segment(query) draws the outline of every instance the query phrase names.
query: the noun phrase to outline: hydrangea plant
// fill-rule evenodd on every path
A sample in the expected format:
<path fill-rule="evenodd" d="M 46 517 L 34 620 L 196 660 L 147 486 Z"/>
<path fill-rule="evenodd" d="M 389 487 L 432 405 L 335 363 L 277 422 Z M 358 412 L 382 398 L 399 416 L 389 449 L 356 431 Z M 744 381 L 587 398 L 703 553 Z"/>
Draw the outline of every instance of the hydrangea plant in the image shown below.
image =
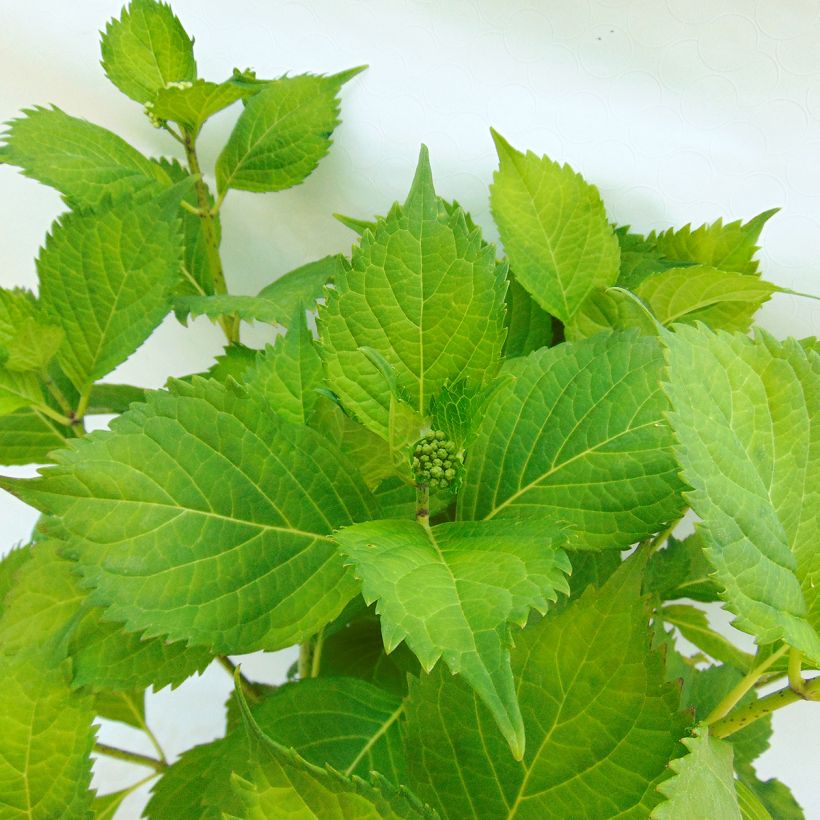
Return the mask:
<path fill-rule="evenodd" d="M 763 279 L 754 254 L 771 210 L 752 219 L 643 234 L 610 223 L 597 189 L 568 166 L 514 147 L 494 131 L 499 163 L 489 193 L 503 254 L 458 203 L 438 197 L 425 147 L 405 200 L 377 218 L 339 217 L 356 235 L 351 252 L 309 262 L 250 297 L 228 294 L 220 256 L 220 207 L 231 189 L 271 193 L 301 183 L 325 156 L 339 115 L 339 91 L 360 69 L 266 80 L 241 70 L 219 83 L 198 77 L 192 41 L 167 4 L 134 0 L 101 36 L 105 74 L 178 144 L 178 158 L 148 158 L 110 131 L 55 108 L 32 108 L 7 125 L 0 160 L 62 193 L 68 211 L 52 225 L 38 257 L 39 292 L 0 290 L 0 464 L 46 464 L 35 479 L 0 479 L 1 486 L 43 513 L 30 540 L 0 562 L 0 814 L 4 817 L 110 817 L 132 789 L 98 797 L 90 789 L 92 754 L 111 755 L 150 769 L 149 817 L 491 818 L 514 817 L 790 818 L 802 813 L 785 784 L 758 779 L 753 762 L 769 743 L 772 711 L 797 700 L 820 700 L 820 636 L 818 509 L 820 359 L 816 339 L 777 339 L 752 325 L 758 308 L 782 288 Z M 236 684 L 226 709 L 226 735 L 168 761 L 145 720 L 145 689 L 177 685 L 215 661 L 226 667 Z M 150 390 L 100 381 L 141 346 L 168 313 L 208 316 L 224 330 L 227 347 L 210 369 Z M 230 657 L 300 646 L 289 681 L 273 688 L 245 676 Z M 240 112 L 208 185 L 197 155 L 197 135 L 210 116 L 235 103 Z M 153 757 L 96 742 L 96 717 L 122 721 L 146 733 L 157 749 Z M 757 645 L 751 654 L 711 628 L 703 604 L 722 605 Z M 248 320 L 270 325 L 272 343 L 259 351 L 241 343 L 241 327 Z M 109 430 L 85 433 L 88 416 L 114 413 Z M 697 524 L 684 538 L 678 524 L 690 510 Z"/>

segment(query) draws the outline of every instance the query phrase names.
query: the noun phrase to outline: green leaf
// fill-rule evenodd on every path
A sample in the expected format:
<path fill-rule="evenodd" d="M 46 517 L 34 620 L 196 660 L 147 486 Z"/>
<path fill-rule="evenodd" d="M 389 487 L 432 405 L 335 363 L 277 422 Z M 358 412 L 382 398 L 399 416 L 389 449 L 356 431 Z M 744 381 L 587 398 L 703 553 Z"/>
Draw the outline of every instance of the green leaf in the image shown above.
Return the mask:
<path fill-rule="evenodd" d="M 335 289 L 327 292 L 327 304 L 320 308 L 318 324 L 328 382 L 346 407 L 363 424 L 384 438 L 389 438 L 391 398 L 402 399 L 417 415 L 426 413 L 430 399 L 447 383 L 462 379 L 481 387 L 494 377 L 504 337 L 505 266 L 496 263 L 494 248 L 483 241 L 479 229 L 469 227 L 463 210 L 455 209 L 451 215 L 435 193 L 427 150 L 423 146 L 412 186 L 404 206 L 395 205 L 385 219 L 379 219 L 374 231 L 367 231 L 353 251 L 352 260 L 335 278 Z M 374 361 L 373 351 L 393 370 L 398 394 L 392 397 L 383 372 Z"/>
<path fill-rule="evenodd" d="M 43 395 L 39 380 L 33 373 L 10 370 L 2 364 L 2 358 L 0 358 L 0 417 L 31 405 L 40 406 L 44 403 Z"/>
<path fill-rule="evenodd" d="M 742 820 L 735 792 L 732 763 L 733 759 L 732 748 L 729 743 L 710 737 L 706 727 L 696 727 L 691 737 L 683 738 L 681 742 L 687 747 L 688 754 L 669 762 L 674 776 L 660 784 L 658 788 L 666 798 L 650 815 L 653 820 L 735 820 Z"/>
<path fill-rule="evenodd" d="M 171 82 L 193 82 L 196 78 L 196 65 L 193 53 L 193 42 L 167 4 L 153 0 L 132 0 L 119 18 L 110 20 L 101 39 L 102 65 L 109 80 L 126 95 L 140 103 L 152 101 L 157 93 Z"/>
<path fill-rule="evenodd" d="M 240 385 L 244 383 L 246 373 L 255 363 L 259 353 L 257 349 L 234 343 L 225 347 L 223 353 L 215 357 L 215 362 L 208 370 L 200 374 L 196 374 L 182 379 L 184 381 L 192 382 L 197 375 L 207 379 L 213 379 L 227 385 L 231 379 Z"/>
<path fill-rule="evenodd" d="M 773 820 L 771 815 L 751 788 L 742 781 L 736 779 L 734 785 L 739 809 L 743 820 Z"/>
<path fill-rule="evenodd" d="M 511 657 L 527 738 L 527 750 L 522 762 L 513 761 L 487 709 L 460 680 L 438 670 L 411 683 L 407 712 L 406 745 L 411 787 L 446 818 L 483 817 L 576 818 L 645 817 L 659 798 L 655 790 L 683 730 L 682 719 L 676 715 L 677 693 L 663 682 L 663 663 L 658 653 L 648 651 L 648 617 L 639 594 L 643 562 L 640 557 L 627 560 L 599 591 L 591 587 L 573 605 L 526 628 L 518 638 Z"/>
<path fill-rule="evenodd" d="M 138 348 L 160 323 L 170 308 L 170 294 L 179 277 L 179 247 L 178 224 L 168 218 L 158 205 L 150 201 L 138 206 L 126 202 L 95 213 L 69 213 L 55 223 L 37 260 L 42 308 L 51 321 L 63 329 L 66 339 L 58 354 L 58 362 L 77 389 L 81 391 L 122 362 Z"/>
<path fill-rule="evenodd" d="M 820 463 L 820 437 L 813 422 L 820 414 L 820 356 L 805 351 L 793 340 L 778 343 L 762 332 L 754 339 L 682 326 L 666 336 L 670 382 L 664 386 L 674 408 L 669 418 L 679 441 L 677 452 L 683 476 L 692 489 L 686 495 L 692 509 L 700 516 L 705 555 L 715 568 L 715 580 L 722 585 L 727 608 L 736 615 L 734 626 L 755 636 L 762 645 L 782 638 L 814 661 L 820 661 L 820 599 L 815 592 L 820 576 L 817 512 L 820 507 L 817 483 L 813 478 Z"/>
<path fill-rule="evenodd" d="M 32 409 L 19 409 L 14 412 L 0 417 L 0 465 L 21 465 L 35 463 L 45 463 L 50 461 L 49 453 L 65 445 L 65 436 L 69 430 Z"/>
<path fill-rule="evenodd" d="M 92 386 L 90 398 L 86 412 L 90 414 L 103 414 L 122 413 L 127 411 L 133 403 L 145 401 L 146 392 L 145 388 L 122 384 L 99 383 Z"/>
<path fill-rule="evenodd" d="M 285 325 L 299 304 L 313 309 L 315 303 L 323 294 L 325 285 L 332 283 L 342 267 L 344 258 L 341 254 L 327 256 L 299 267 L 281 276 L 265 287 L 258 294 L 259 299 L 266 299 L 275 304 L 279 312 L 279 324 Z"/>
<path fill-rule="evenodd" d="M 571 547 L 581 549 L 623 548 L 664 528 L 681 510 L 679 471 L 672 450 L 672 436 L 664 417 L 668 404 L 659 384 L 663 366 L 661 346 L 655 338 L 615 332 L 538 351 L 523 359 L 512 360 L 503 371 L 514 379 L 498 393 L 487 412 L 468 455 L 466 476 L 459 498 L 459 518 L 469 520 L 526 517 L 568 522 L 578 531 Z"/>
<path fill-rule="evenodd" d="M 249 99 L 216 163 L 217 188 L 222 193 L 230 188 L 259 192 L 283 190 L 303 182 L 315 169 L 330 147 L 330 136 L 338 124 L 339 104 L 338 94 L 343 84 L 362 71 L 363 66 L 328 76 L 300 75 L 271 81 L 260 91 Z"/>
<path fill-rule="evenodd" d="M 351 573 L 343 568 L 330 535 L 335 528 L 372 516 L 373 502 L 353 466 L 318 433 L 289 423 L 216 382 L 194 379 L 193 384 L 173 383 L 171 392 L 157 391 L 111 423 L 111 431 L 94 432 L 58 455 L 57 465 L 31 481 L 4 480 L 1 484 L 28 502 L 57 514 L 70 534 L 93 602 L 108 607 L 106 618 L 125 622 L 127 630 L 208 647 L 213 653 L 240 653 L 285 647 L 305 639 L 338 614 L 357 589 Z"/>
<path fill-rule="evenodd" d="M 186 294 L 174 297 L 173 307 L 178 319 L 183 320 L 188 316 L 207 316 L 213 320 L 226 316 L 236 315 L 245 322 L 257 321 L 269 324 L 285 324 L 279 306 L 267 298 L 255 296 L 220 294 L 202 296 Z"/>
<path fill-rule="evenodd" d="M 671 228 L 659 235 L 654 232 L 647 237 L 647 242 L 655 246 L 658 252 L 670 260 L 708 265 L 724 270 L 754 275 L 758 273 L 758 262 L 753 258 L 758 248 L 756 244 L 764 225 L 779 209 L 775 208 L 761 213 L 744 224 L 740 220 L 724 225 L 722 219 L 708 225 L 703 225 L 693 231 L 690 224 L 679 230 Z"/>
<path fill-rule="evenodd" d="M 703 540 L 700 534 L 694 533 L 684 539 L 680 540 L 670 536 L 666 548 L 653 553 L 648 565 L 645 580 L 645 591 L 656 594 L 663 600 L 673 600 L 679 598 L 688 598 L 703 602 L 711 602 L 718 601 L 721 588 L 712 578 L 714 570 L 703 553 Z"/>
<path fill-rule="evenodd" d="M 448 439 L 453 441 L 460 447 L 467 445 L 474 439 L 479 424 L 489 403 L 509 379 L 502 377 L 483 390 L 469 384 L 463 379 L 452 384 L 446 383 L 439 393 L 432 397 L 430 404 L 430 416 L 433 429 L 445 431 Z"/>
<path fill-rule="evenodd" d="M 290 815 L 345 820 L 349 818 L 403 820 L 434 816 L 403 788 L 397 788 L 374 774 L 370 782 L 342 775 L 329 765 L 320 768 L 308 762 L 293 749 L 289 750 L 269 738 L 258 725 L 239 690 L 238 695 L 249 740 L 250 754 L 248 778 L 233 774 L 232 785 L 244 808 L 242 816 L 248 820 L 265 820 L 269 817 Z"/>
<path fill-rule="evenodd" d="M 543 309 L 567 323 L 594 288 L 603 288 L 615 283 L 619 269 L 619 247 L 596 188 L 586 182 L 567 165 L 561 166 L 548 158 L 517 152 L 498 132 L 492 131 L 500 163 L 491 188 L 491 206 L 504 248 L 517 279 Z"/>
<path fill-rule="evenodd" d="M 115 134 L 86 120 L 73 117 L 56 108 L 35 107 L 24 111 L 24 116 L 10 122 L 4 135 L 5 145 L 0 148 L 0 160 L 21 168 L 25 175 L 60 191 L 70 206 L 95 208 L 107 199 L 113 201 L 158 182 L 168 185 L 170 181 L 164 170 Z"/>
<path fill-rule="evenodd" d="M 54 664 L 49 654 L 33 649 L 13 656 L 0 655 L 0 678 L 3 682 L 0 692 L 0 808 L 5 818 L 85 817 L 90 808 L 93 794 L 89 789 L 91 773 L 90 753 L 94 740 L 94 703 L 91 695 L 79 695 L 69 689 L 67 664 Z"/>
<path fill-rule="evenodd" d="M 643 236 L 629 232 L 628 226 L 616 228 L 615 232 L 620 248 L 620 270 L 616 285 L 626 289 L 633 290 L 646 278 L 650 275 L 674 267 L 678 264 L 665 258 L 658 250 L 654 242 L 647 241 Z"/>
<path fill-rule="evenodd" d="M 659 322 L 667 326 L 676 323 L 693 324 L 700 321 L 715 329 L 747 331 L 757 310 L 779 289 L 775 286 L 758 278 L 739 273 L 726 271 L 703 265 L 696 265 L 682 268 L 672 268 L 645 278 L 636 289 L 636 294 L 648 304 Z"/>
<path fill-rule="evenodd" d="M 506 298 L 507 316 L 507 336 L 504 349 L 504 358 L 512 358 L 526 355 L 535 350 L 551 345 L 553 341 L 552 317 L 540 307 L 527 291 L 511 274 Z"/>
<path fill-rule="evenodd" d="M 14 587 L 17 573 L 32 557 L 33 552 L 30 545 L 14 547 L 0 559 L 0 623 L 2 623 L 2 617 L 5 610 L 5 600 L 9 593 Z"/>
<path fill-rule="evenodd" d="M 546 613 L 548 602 L 556 600 L 558 591 L 569 591 L 562 573 L 570 569 L 565 553 L 555 548 L 564 541 L 563 533 L 540 522 L 445 523 L 430 529 L 412 521 L 383 520 L 356 525 L 335 533 L 342 553 L 353 565 L 357 576 L 362 580 L 362 594 L 368 604 L 378 600 L 377 612 L 381 617 L 383 640 L 388 653 L 404 640 L 428 672 L 442 656 L 453 674 L 461 674 L 489 707 L 513 753 L 519 760 L 524 750 L 524 731 L 509 664 L 510 624 L 524 625 L 531 609 Z"/>
<path fill-rule="evenodd" d="M 160 119 L 173 121 L 181 125 L 193 135 L 197 135 L 205 121 L 215 114 L 231 105 L 238 100 L 255 93 L 252 88 L 239 86 L 229 80 L 218 84 L 199 79 L 191 85 L 171 86 L 160 89 L 157 93 L 150 108 L 151 114 Z"/>
<path fill-rule="evenodd" d="M 64 339 L 60 329 L 43 321 L 37 301 L 33 294 L 26 290 L 18 288 L 10 290 L 0 288 L 0 349 L 4 350 L 6 355 L 3 365 L 7 370 L 20 372 L 29 371 L 43 372 Z"/>
<path fill-rule="evenodd" d="M 723 636 L 711 628 L 705 612 L 690 605 L 667 605 L 660 610 L 660 615 L 666 623 L 677 627 L 685 638 L 715 660 L 729 665 L 740 671 L 747 671 L 754 665 L 752 656 L 740 650 Z"/>
<path fill-rule="evenodd" d="M 756 777 L 744 777 L 737 783 L 741 783 L 749 789 L 775 820 L 805 820 L 805 814 L 788 787 L 780 781 L 774 778 L 762 782 Z M 757 820 L 757 817 L 750 817 L 749 820 Z M 738 789 L 739 796 L 740 800 L 740 789 Z"/>
<path fill-rule="evenodd" d="M 145 727 L 145 692 L 143 688 L 136 690 L 114 691 L 101 691 L 94 694 L 94 706 L 96 715 L 109 720 L 117 721 L 141 730 Z"/>
<path fill-rule="evenodd" d="M 587 338 L 603 331 L 637 329 L 644 335 L 657 335 L 660 327 L 648 306 L 632 292 L 619 287 L 594 290 L 580 307 L 565 327 L 566 338 L 571 341 Z"/>
<path fill-rule="evenodd" d="M 258 357 L 255 366 L 246 373 L 245 382 L 249 394 L 255 397 L 262 406 L 266 406 L 288 421 L 298 424 L 306 424 L 321 396 L 314 390 L 321 385 L 323 380 L 322 363 L 307 325 L 303 307 L 299 306 L 288 325 L 287 334 L 278 337 L 274 346 L 268 345 Z"/>

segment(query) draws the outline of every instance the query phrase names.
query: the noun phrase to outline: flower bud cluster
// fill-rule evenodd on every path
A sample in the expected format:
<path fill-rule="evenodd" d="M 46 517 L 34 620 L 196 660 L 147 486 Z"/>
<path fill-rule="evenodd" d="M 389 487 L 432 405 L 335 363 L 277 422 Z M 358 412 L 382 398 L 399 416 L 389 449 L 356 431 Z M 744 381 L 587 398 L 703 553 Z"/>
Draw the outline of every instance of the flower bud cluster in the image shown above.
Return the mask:
<path fill-rule="evenodd" d="M 451 486 L 456 479 L 463 464 L 462 457 L 458 454 L 455 442 L 448 440 L 446 434 L 441 430 L 429 432 L 416 443 L 412 457 L 412 467 L 417 483 L 428 483 L 430 487 L 443 489 Z"/>

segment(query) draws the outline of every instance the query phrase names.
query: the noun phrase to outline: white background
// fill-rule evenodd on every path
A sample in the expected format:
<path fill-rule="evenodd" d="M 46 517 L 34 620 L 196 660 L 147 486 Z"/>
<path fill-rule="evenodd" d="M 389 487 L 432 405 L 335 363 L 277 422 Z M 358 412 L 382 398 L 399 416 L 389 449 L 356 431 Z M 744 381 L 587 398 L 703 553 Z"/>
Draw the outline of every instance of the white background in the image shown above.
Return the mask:
<path fill-rule="evenodd" d="M 231 192 L 223 208 L 224 258 L 230 287 L 236 293 L 253 293 L 283 272 L 327 253 L 348 250 L 353 236 L 330 216 L 334 211 L 369 218 L 406 194 L 421 141 L 429 146 L 439 193 L 459 200 L 494 239 L 486 192 L 496 162 L 488 130 L 492 124 L 514 144 L 568 162 L 600 188 L 612 219 L 641 231 L 723 218 L 748 218 L 772 206 L 783 208 L 763 232 L 762 270 L 769 280 L 797 290 L 820 292 L 816 274 L 820 252 L 820 26 L 817 0 L 458 0 L 302 0 L 298 2 L 175 0 L 173 6 L 195 41 L 201 77 L 219 81 L 235 66 L 255 68 L 262 77 L 306 71 L 332 72 L 367 62 L 370 68 L 343 89 L 343 120 L 330 155 L 306 184 L 287 192 L 265 195 Z M 26 105 L 53 103 L 119 132 L 148 154 L 175 154 L 176 143 L 149 127 L 139 107 L 110 86 L 98 65 L 98 29 L 120 9 L 118 0 L 66 3 L 55 0 L 0 0 L 0 120 L 8 120 Z M 53 192 L 4 167 L 0 168 L 0 284 L 36 286 L 33 258 L 61 204 Z M 230 686 L 226 674 L 213 666 L 202 678 L 149 698 L 149 717 L 171 755 L 222 730 L 221 703 Z M 776 715 L 774 746 L 758 763 L 762 777 L 779 776 L 791 785 L 810 817 L 820 817 L 820 792 L 816 769 L 820 706 L 800 703 Z M 220 332 L 202 319 L 187 331 L 171 320 L 110 379 L 157 387 L 168 377 L 203 369 L 220 349 Z M 763 311 L 761 323 L 779 335 L 816 335 L 819 322 L 816 303 L 778 295 Z M 33 513 L 6 495 L 0 499 L 0 549 L 27 538 Z M 211 167 L 236 114 L 229 110 L 207 125 L 200 144 L 204 167 Z M 135 780 L 124 764 L 98 764 L 96 783 L 106 789 Z M 150 751 L 136 735 L 105 726 L 102 739 Z M 267 663 L 260 674 L 279 677 L 293 656 L 286 654 Z M 134 796 L 117 817 L 137 817 L 145 796 Z M 268 332 L 258 328 L 248 337 L 261 342 Z"/>

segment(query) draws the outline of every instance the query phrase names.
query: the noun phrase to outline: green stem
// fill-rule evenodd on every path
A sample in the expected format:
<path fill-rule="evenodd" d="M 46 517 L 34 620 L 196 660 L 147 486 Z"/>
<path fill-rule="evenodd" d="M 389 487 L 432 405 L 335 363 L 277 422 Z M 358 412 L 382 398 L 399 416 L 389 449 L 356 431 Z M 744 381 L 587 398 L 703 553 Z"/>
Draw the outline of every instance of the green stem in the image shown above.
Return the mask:
<path fill-rule="evenodd" d="M 416 484 L 416 521 L 429 529 L 429 485 L 425 483 Z"/>
<path fill-rule="evenodd" d="M 748 691 L 752 689 L 758 680 L 767 669 L 788 650 L 788 646 L 784 645 L 758 665 L 752 668 L 712 711 L 706 718 L 705 723 L 711 726 L 723 718 L 732 710 Z"/>
<path fill-rule="evenodd" d="M 820 675 L 808 681 L 803 681 L 801 685 L 801 691 L 796 691 L 789 686 L 752 702 L 715 722 L 709 726 L 710 735 L 717 738 L 725 738 L 754 722 L 783 707 L 800 700 L 820 701 Z"/>
<path fill-rule="evenodd" d="M 198 215 L 201 220 L 205 245 L 215 293 L 220 294 L 227 293 L 227 289 L 216 230 L 215 213 L 211 210 L 207 185 L 204 180 L 196 151 L 194 135 L 186 129 L 183 133 L 183 142 L 190 173 L 194 180 L 198 206 Z M 239 343 L 238 320 L 221 317 L 220 322 L 227 339 L 231 343 Z"/>
<path fill-rule="evenodd" d="M 312 665 L 312 639 L 309 639 L 301 644 L 299 650 L 299 655 L 297 665 L 297 673 L 300 680 L 303 680 L 310 676 Z"/>
<path fill-rule="evenodd" d="M 240 671 L 239 676 L 245 698 L 251 703 L 257 704 L 261 702 L 262 698 L 262 694 L 256 685 L 251 681 Z M 237 667 L 227 656 L 217 656 L 217 660 L 228 672 L 232 678 L 235 678 Z"/>
<path fill-rule="evenodd" d="M 310 676 L 314 678 L 319 677 L 322 650 L 324 639 L 324 626 L 316 636 L 311 662 L 311 671 Z"/>
<path fill-rule="evenodd" d="M 161 760 L 142 754 L 125 750 L 98 742 L 94 746 L 94 751 L 100 754 L 117 759 L 154 769 L 157 773 L 161 772 L 168 768 L 168 764 Z"/>
<path fill-rule="evenodd" d="M 68 416 L 73 412 L 71 405 L 64 393 L 54 381 L 48 373 L 44 370 L 41 375 L 44 383 L 52 396 L 57 402 L 64 413 Z"/>
<path fill-rule="evenodd" d="M 85 389 L 80 397 L 77 408 L 73 415 L 73 423 L 76 424 L 82 420 L 88 407 L 92 390 L 92 386 L 90 386 Z"/>
<path fill-rule="evenodd" d="M 64 415 L 44 404 L 38 404 L 36 405 L 31 405 L 34 410 L 42 414 L 64 426 L 71 427 L 75 422 L 74 418 L 68 415 Z"/>
<path fill-rule="evenodd" d="M 802 693 L 805 682 L 801 675 L 802 652 L 793 647 L 789 649 L 788 668 L 788 679 L 789 687 L 797 693 Z"/>

